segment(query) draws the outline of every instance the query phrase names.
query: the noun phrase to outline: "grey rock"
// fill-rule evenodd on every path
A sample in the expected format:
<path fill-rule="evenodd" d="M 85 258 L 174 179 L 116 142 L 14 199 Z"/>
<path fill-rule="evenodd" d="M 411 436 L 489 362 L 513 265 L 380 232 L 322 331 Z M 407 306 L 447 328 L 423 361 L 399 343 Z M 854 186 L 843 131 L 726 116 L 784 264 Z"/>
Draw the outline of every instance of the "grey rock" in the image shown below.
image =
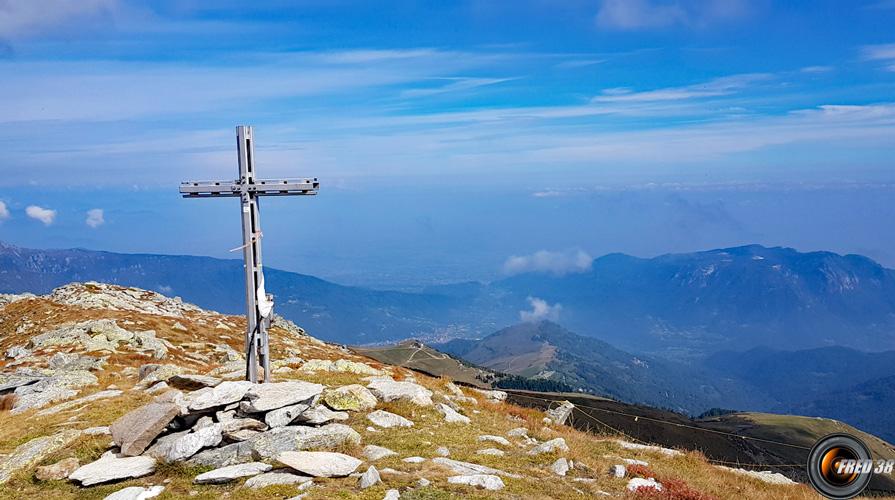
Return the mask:
<path fill-rule="evenodd" d="M 82 405 L 86 403 L 102 399 L 107 399 L 116 397 L 124 393 L 120 390 L 105 390 L 80 398 L 70 401 L 42 410 L 37 413 L 37 416 L 44 416 L 53 414 L 68 410 Z"/>
<path fill-rule="evenodd" d="M 424 478 L 420 478 L 416 483 L 416 487 L 420 488 L 424 488 L 428 487 L 431 483 L 428 479 Z"/>
<path fill-rule="evenodd" d="M 472 421 L 467 416 L 462 415 L 447 405 L 439 403 L 435 405 L 436 410 L 438 410 L 444 417 L 446 423 L 453 423 L 468 424 Z"/>
<path fill-rule="evenodd" d="M 328 360 L 313 359 L 307 361 L 302 365 L 301 370 L 310 372 L 319 371 L 350 373 L 375 376 L 382 375 L 383 372 L 363 363 L 342 359 L 334 361 Z"/>
<path fill-rule="evenodd" d="M 209 471 L 196 476 L 193 482 L 197 484 L 222 484 L 234 481 L 239 478 L 255 476 L 273 469 L 271 465 L 259 462 L 250 462 L 248 463 L 227 466 Z"/>
<path fill-rule="evenodd" d="M 569 461 L 565 458 L 558 458 L 550 467 L 550 471 L 559 476 L 565 476 L 570 468 Z"/>
<path fill-rule="evenodd" d="M 178 374 L 167 379 L 167 382 L 170 386 L 178 389 L 191 391 L 201 389 L 207 387 L 214 387 L 220 384 L 222 380 L 218 378 L 208 376 L 191 374 Z"/>
<path fill-rule="evenodd" d="M 84 435 L 111 435 L 110 427 L 106 426 L 102 426 L 98 427 L 91 427 L 83 430 Z"/>
<path fill-rule="evenodd" d="M 246 393 L 256 385 L 248 381 L 225 381 L 213 388 L 209 387 L 190 393 L 187 397 L 189 409 L 193 411 L 202 410 L 230 404 L 242 400 Z"/>
<path fill-rule="evenodd" d="M 388 378 L 375 378 L 367 386 L 374 395 L 381 401 L 388 402 L 399 400 L 405 400 L 421 406 L 431 406 L 433 403 L 431 398 L 433 393 L 425 388 L 417 384 L 410 382 L 398 382 Z"/>
<path fill-rule="evenodd" d="M 290 426 L 271 429 L 249 440 L 253 455 L 258 458 L 269 459 L 276 458 L 281 452 L 312 449 L 332 449 L 347 444 L 359 445 L 362 437 L 350 427 L 342 424 L 328 424 L 321 427 Z"/>
<path fill-rule="evenodd" d="M 503 446 L 511 446 L 511 443 L 507 439 L 500 436 L 490 435 L 482 435 L 477 438 L 477 442 L 493 442 L 499 444 Z"/>
<path fill-rule="evenodd" d="M 0 459 L 0 484 L 6 483 L 16 471 L 31 467 L 57 451 L 63 449 L 80 436 L 80 431 L 72 430 L 65 430 L 53 435 L 38 437 L 16 447 L 12 453 Z"/>
<path fill-rule="evenodd" d="M 641 488 L 648 489 L 653 489 L 659 491 L 663 491 L 663 486 L 659 482 L 652 478 L 641 478 L 638 477 L 630 479 L 626 486 L 626 489 L 631 492 L 637 491 Z"/>
<path fill-rule="evenodd" d="M 493 390 L 489 390 L 473 389 L 477 392 L 482 395 L 488 400 L 494 402 L 499 402 L 507 400 L 507 393 L 503 391 Z"/>
<path fill-rule="evenodd" d="M 323 385 L 300 381 L 288 381 L 288 382 L 256 384 L 249 389 L 245 395 L 246 401 L 241 404 L 240 409 L 246 412 L 265 412 L 311 399 L 321 394 L 324 389 Z"/>
<path fill-rule="evenodd" d="M 288 451 L 280 454 L 276 458 L 279 462 L 300 472 L 316 477 L 344 477 L 355 471 L 362 461 L 350 456 L 340 453 L 328 452 Z"/>
<path fill-rule="evenodd" d="M 348 413 L 340 411 L 334 411 L 322 405 L 314 405 L 302 412 L 301 412 L 295 420 L 297 422 L 309 425 L 319 425 L 336 420 L 340 421 L 347 420 L 349 417 Z"/>
<path fill-rule="evenodd" d="M 447 447 L 441 446 L 437 448 L 436 447 L 435 454 L 442 457 L 449 457 L 450 455 L 450 451 Z"/>
<path fill-rule="evenodd" d="M 42 481 L 59 480 L 65 479 L 78 468 L 81 466 L 77 458 L 67 458 L 50 465 L 38 467 L 35 472 L 35 478 Z"/>
<path fill-rule="evenodd" d="M 611 467 L 609 472 L 612 477 L 619 478 L 624 478 L 627 474 L 627 470 L 625 465 L 620 464 L 616 464 Z"/>
<path fill-rule="evenodd" d="M 179 407 L 172 403 L 161 403 L 153 402 L 130 412 L 119 418 L 110 427 L 113 440 L 120 448 L 123 455 L 130 456 L 140 455 L 146 448 L 180 412 Z"/>
<path fill-rule="evenodd" d="M 414 464 L 417 464 L 425 462 L 426 460 L 425 458 L 417 456 L 410 456 L 412 457 L 407 457 L 403 459 L 402 458 L 402 462 Z"/>
<path fill-rule="evenodd" d="M 550 409 L 546 412 L 551 421 L 558 425 L 564 425 L 575 408 L 574 404 L 568 401 L 563 401 L 558 407 Z"/>
<path fill-rule="evenodd" d="M 7 392 L 16 388 L 29 385 L 39 381 L 47 377 L 42 377 L 26 375 L 14 374 L 0 373 L 0 394 Z"/>
<path fill-rule="evenodd" d="M 470 475 L 464 475 L 448 477 L 448 482 L 452 484 L 461 484 L 483 488 L 490 491 L 495 491 L 503 489 L 505 486 L 501 478 L 495 475 L 483 474 L 474 474 Z"/>
<path fill-rule="evenodd" d="M 397 455 L 397 453 L 387 448 L 375 445 L 368 445 L 364 447 L 362 454 L 365 458 L 370 461 L 375 461 L 384 458 L 388 456 L 392 456 Z"/>
<path fill-rule="evenodd" d="M 368 467 L 366 472 L 362 474 L 358 481 L 358 485 L 360 489 L 366 489 L 375 485 L 381 482 L 381 479 L 378 471 L 375 466 L 372 465 Z"/>
<path fill-rule="evenodd" d="M 157 497 L 164 491 L 165 487 L 160 485 L 146 487 L 135 486 L 124 488 L 113 493 L 105 497 L 104 500 L 144 500 Z"/>
<path fill-rule="evenodd" d="M 358 384 L 353 384 L 326 391 L 323 395 L 323 401 L 331 408 L 335 410 L 364 411 L 375 408 L 377 401 L 376 396 L 368 389 Z"/>
<path fill-rule="evenodd" d="M 569 449 L 563 438 L 555 438 L 555 439 L 542 443 L 536 446 L 529 451 L 529 455 L 536 455 L 558 451 L 568 451 Z"/>
<path fill-rule="evenodd" d="M 406 427 L 411 427 L 415 424 L 413 422 L 399 415 L 382 410 L 377 410 L 367 415 L 366 418 L 375 425 L 383 428 Z"/>
<path fill-rule="evenodd" d="M 505 454 L 502 450 L 494 448 L 489 448 L 485 449 L 481 449 L 476 452 L 477 454 L 481 455 L 500 456 L 504 456 Z"/>
<path fill-rule="evenodd" d="M 400 493 L 398 490 L 394 489 L 389 489 L 391 490 L 388 490 L 383 498 L 383 500 L 399 500 L 400 498 Z"/>
<path fill-rule="evenodd" d="M 245 482 L 244 486 L 253 489 L 259 489 L 275 485 L 281 485 L 304 484 L 311 482 L 313 478 L 309 476 L 305 476 L 283 471 L 268 472 L 252 477 Z"/>
<path fill-rule="evenodd" d="M 279 408 L 269 412 L 265 415 L 264 420 L 268 426 L 272 428 L 285 426 L 291 423 L 303 412 L 309 409 L 311 405 L 311 402 L 306 402 Z"/>
<path fill-rule="evenodd" d="M 203 448 L 216 446 L 222 441 L 222 424 L 217 423 L 202 427 L 192 432 L 188 431 L 169 435 L 159 439 L 157 443 L 147 450 L 146 454 L 167 463 L 189 459 Z"/>
<path fill-rule="evenodd" d="M 507 436 L 512 437 L 527 437 L 528 433 L 527 429 L 523 427 L 519 427 L 511 430 L 507 432 Z"/>
<path fill-rule="evenodd" d="M 473 463 L 459 461 L 443 457 L 432 458 L 432 462 L 446 467 L 457 474 L 464 475 L 486 474 L 487 475 L 500 475 L 506 477 L 515 478 L 522 477 L 501 470 Z"/>
<path fill-rule="evenodd" d="M 253 460 L 251 447 L 248 442 L 238 442 L 217 448 L 212 448 L 199 452 L 187 461 L 187 464 L 193 466 L 209 466 L 218 468 L 236 464 L 249 462 Z"/>
<path fill-rule="evenodd" d="M 51 403 L 71 398 L 78 394 L 77 390 L 60 387 L 50 386 L 38 392 L 30 392 L 23 395 L 17 395 L 11 411 L 12 414 L 19 414 L 31 409 L 41 408 Z"/>
<path fill-rule="evenodd" d="M 156 462 L 154 458 L 143 456 L 131 457 L 119 456 L 107 451 L 99 460 L 82 466 L 69 476 L 69 480 L 80 482 L 81 486 L 86 486 L 124 479 L 140 477 L 151 474 L 155 471 Z"/>

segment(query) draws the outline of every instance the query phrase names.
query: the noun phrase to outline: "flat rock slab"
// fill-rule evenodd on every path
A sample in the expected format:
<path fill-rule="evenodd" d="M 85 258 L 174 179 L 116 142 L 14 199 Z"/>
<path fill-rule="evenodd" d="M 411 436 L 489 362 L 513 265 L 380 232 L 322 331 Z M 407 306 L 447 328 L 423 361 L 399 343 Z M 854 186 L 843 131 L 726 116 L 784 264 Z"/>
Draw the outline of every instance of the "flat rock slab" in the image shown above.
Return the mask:
<path fill-rule="evenodd" d="M 505 438 L 500 436 L 490 435 L 482 435 L 477 438 L 477 442 L 493 442 L 499 444 L 503 446 L 511 446 L 511 443 Z"/>
<path fill-rule="evenodd" d="M 165 428 L 174 418 L 180 414 L 180 409 L 175 403 L 160 403 L 154 402 L 129 412 L 121 417 L 110 426 L 113 441 L 120 447 L 121 453 L 127 456 L 133 456 L 140 455 L 146 448 Z"/>
<path fill-rule="evenodd" d="M 364 448 L 362 453 L 367 460 L 371 461 L 375 461 L 389 456 L 393 456 L 397 455 L 397 453 L 387 448 L 375 445 L 368 445 L 364 447 Z"/>
<path fill-rule="evenodd" d="M 140 477 L 151 474 L 155 471 L 156 463 L 155 458 L 144 456 L 131 457 L 119 456 L 107 451 L 99 460 L 82 466 L 69 476 L 69 480 L 80 482 L 81 486 L 86 486 L 124 479 Z"/>
<path fill-rule="evenodd" d="M 400 382 L 385 378 L 375 378 L 367 386 L 372 393 L 380 400 L 385 402 L 389 402 L 397 400 L 405 400 L 421 406 L 432 406 L 433 404 L 431 397 L 433 393 L 424 387 L 412 382 Z"/>
<path fill-rule="evenodd" d="M 194 411 L 212 408 L 219 406 L 224 406 L 242 400 L 250 389 L 256 385 L 248 381 L 225 381 L 214 387 L 207 387 L 189 394 L 187 398 L 189 409 Z"/>
<path fill-rule="evenodd" d="M 303 484 L 312 481 L 313 477 L 300 475 L 289 472 L 277 471 L 268 472 L 252 477 L 245 482 L 245 487 L 253 489 L 259 489 L 275 485 L 284 485 Z"/>
<path fill-rule="evenodd" d="M 319 425 L 336 420 L 341 421 L 347 420 L 349 416 L 347 412 L 331 410 L 325 406 L 321 405 L 314 405 L 299 414 L 294 421 L 300 423 L 307 425 Z"/>
<path fill-rule="evenodd" d="M 68 476 L 80 467 L 80 464 L 77 458 L 67 458 L 53 464 L 36 468 L 35 478 L 42 481 L 61 480 L 67 479 Z"/>
<path fill-rule="evenodd" d="M 207 387 L 214 387 L 218 385 L 222 382 L 222 379 L 208 376 L 192 374 L 178 374 L 167 379 L 167 384 L 172 387 L 179 389 L 192 391 L 201 389 Z"/>
<path fill-rule="evenodd" d="M 449 406 L 443 403 L 439 403 L 435 405 L 436 409 L 443 415 L 445 422 L 450 423 L 468 424 L 471 422 L 470 418 L 463 415 L 459 413 Z"/>
<path fill-rule="evenodd" d="M 73 400 L 42 410 L 37 413 L 37 416 L 44 416 L 54 414 L 72 409 L 80 406 L 86 403 L 102 399 L 107 399 L 116 397 L 124 393 L 120 390 L 103 390 L 90 395 Z"/>
<path fill-rule="evenodd" d="M 305 401 L 321 394 L 324 389 L 324 385 L 300 381 L 288 381 L 288 382 L 256 384 L 249 389 L 245 395 L 246 401 L 240 406 L 241 410 L 251 413 L 256 412 L 264 412 Z"/>
<path fill-rule="evenodd" d="M 661 484 L 652 478 L 644 479 L 646 478 L 632 478 L 627 484 L 626 489 L 629 491 L 634 492 L 641 488 L 646 489 L 653 489 L 661 492 L 663 488 Z"/>
<path fill-rule="evenodd" d="M 31 467 L 40 462 L 50 455 L 66 447 L 81 435 L 81 431 L 73 430 L 68 430 L 49 436 L 45 436 L 33 439 L 19 446 L 9 455 L 0 459 L 0 484 L 6 483 L 17 471 Z"/>
<path fill-rule="evenodd" d="M 377 400 L 370 390 L 358 384 L 353 384 L 326 391 L 323 396 L 323 401 L 331 408 L 335 410 L 350 411 L 364 411 L 374 409 L 377 403 Z"/>
<path fill-rule="evenodd" d="M 529 455 L 536 455 L 555 452 L 558 451 L 568 451 L 569 448 L 563 438 L 555 438 L 555 439 L 542 443 L 534 447 L 529 451 Z"/>
<path fill-rule="evenodd" d="M 232 465 L 206 472 L 197 476 L 193 482 L 197 484 L 222 484 L 234 481 L 239 478 L 255 476 L 273 469 L 271 465 L 260 462 L 251 462 L 242 464 Z"/>
<path fill-rule="evenodd" d="M 483 474 L 474 474 L 470 475 L 461 475 L 448 477 L 448 482 L 452 484 L 461 484 L 483 488 L 490 491 L 495 491 L 503 489 L 505 486 L 501 478 L 495 475 Z"/>
<path fill-rule="evenodd" d="M 300 472 L 315 477 L 343 477 L 353 473 L 363 461 L 341 453 L 328 452 L 288 451 L 282 453 L 277 457 L 277 461 Z"/>
<path fill-rule="evenodd" d="M 239 442 L 216 448 L 212 448 L 199 452 L 187 461 L 187 465 L 198 466 L 223 467 L 252 461 L 252 452 L 250 444 L 246 442 Z"/>
<path fill-rule="evenodd" d="M 106 496 L 104 500 L 144 500 L 157 497 L 165 490 L 164 486 L 159 485 L 148 487 L 148 488 L 136 486 L 124 488 Z"/>
<path fill-rule="evenodd" d="M 257 459 L 269 459 L 276 458 L 281 452 L 313 449 L 333 449 L 345 444 L 359 445 L 362 437 L 350 427 L 342 424 L 328 424 L 318 428 L 299 426 L 291 426 L 276 428 L 260 434 L 249 441 L 253 455 Z"/>
<path fill-rule="evenodd" d="M 267 413 L 264 418 L 265 423 L 271 428 L 282 427 L 286 426 L 293 422 L 299 415 L 311 407 L 311 402 L 305 402 L 276 409 Z"/>
<path fill-rule="evenodd" d="M 188 431 L 169 435 L 162 438 L 145 453 L 166 463 L 187 460 L 203 448 L 217 446 L 222 440 L 222 424 L 216 423 L 199 428 L 192 432 Z"/>
<path fill-rule="evenodd" d="M 385 428 L 404 427 L 411 427 L 415 424 L 413 422 L 399 415 L 382 410 L 377 410 L 367 415 L 367 419 L 375 425 Z"/>
<path fill-rule="evenodd" d="M 464 462 L 442 457 L 435 457 L 431 461 L 448 468 L 457 474 L 464 475 L 478 475 L 482 474 L 489 475 L 498 475 L 513 478 L 520 478 L 521 476 L 485 466 L 468 462 Z"/>

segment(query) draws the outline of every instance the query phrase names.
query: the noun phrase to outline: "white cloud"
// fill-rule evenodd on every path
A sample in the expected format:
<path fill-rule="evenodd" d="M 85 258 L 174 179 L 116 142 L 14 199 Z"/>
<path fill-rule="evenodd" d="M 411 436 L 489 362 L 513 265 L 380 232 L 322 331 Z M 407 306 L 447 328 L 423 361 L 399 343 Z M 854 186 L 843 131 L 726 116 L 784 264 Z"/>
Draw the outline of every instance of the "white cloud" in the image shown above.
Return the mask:
<path fill-rule="evenodd" d="M 88 226 L 92 228 L 96 228 L 104 224 L 104 213 L 103 209 L 96 208 L 87 211 L 87 217 L 85 222 Z"/>
<path fill-rule="evenodd" d="M 665 88 L 651 91 L 633 92 L 628 89 L 613 88 L 604 90 L 603 95 L 592 98 L 592 103 L 607 102 L 634 102 L 667 101 L 713 97 L 729 95 L 763 81 L 771 80 L 773 75 L 757 73 L 726 76 L 697 84 L 681 87 Z"/>
<path fill-rule="evenodd" d="M 677 26 L 692 27 L 703 27 L 718 23 L 742 18 L 750 13 L 749 2 L 745 0 L 603 0 L 595 20 L 600 27 L 623 30 L 639 30 Z"/>
<path fill-rule="evenodd" d="M 527 322 L 533 322 L 545 320 L 558 321 L 562 306 L 558 303 L 551 305 L 543 299 L 532 297 L 527 298 L 531 310 L 527 311 L 523 310 L 519 312 L 521 320 Z"/>
<path fill-rule="evenodd" d="M 584 272 L 590 270 L 593 258 L 581 249 L 572 249 L 559 252 L 540 250 L 532 254 L 523 256 L 511 256 L 504 263 L 503 270 L 505 274 L 512 275 L 530 272 L 538 272 L 559 275 Z"/>
<path fill-rule="evenodd" d="M 114 10 L 118 4 L 118 0 L 42 0 L 38 1 L 24 0 L 0 0 L 0 38 L 14 38 L 36 34 L 50 29 L 66 21 L 81 20 L 105 11 Z"/>
<path fill-rule="evenodd" d="M 10 213 L 5 203 L 6 202 L 0 201 L 0 221 L 5 220 L 10 218 Z"/>
<path fill-rule="evenodd" d="M 26 207 L 26 213 L 28 217 L 38 220 L 47 226 L 52 224 L 57 214 L 55 210 L 48 209 L 34 205 Z"/>
<path fill-rule="evenodd" d="M 886 65 L 886 70 L 895 72 L 895 43 L 889 44 L 870 45 L 862 47 L 862 55 L 865 60 L 874 61 L 881 61 Z"/>

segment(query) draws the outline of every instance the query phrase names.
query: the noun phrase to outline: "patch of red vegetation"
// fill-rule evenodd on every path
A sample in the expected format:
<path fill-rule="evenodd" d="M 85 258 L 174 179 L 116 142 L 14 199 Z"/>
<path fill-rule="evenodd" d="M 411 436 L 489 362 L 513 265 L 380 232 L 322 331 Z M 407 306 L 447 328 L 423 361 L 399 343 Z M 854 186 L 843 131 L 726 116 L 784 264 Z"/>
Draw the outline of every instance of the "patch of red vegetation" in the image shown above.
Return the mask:
<path fill-rule="evenodd" d="M 658 477 L 649 467 L 637 464 L 627 466 L 628 473 L 633 476 L 637 476 L 645 478 L 654 478 L 662 485 L 663 489 L 659 490 L 648 487 L 639 487 L 634 491 L 635 497 L 640 498 L 654 500 L 717 500 L 717 497 L 703 493 L 693 489 L 682 480 L 662 477 Z"/>

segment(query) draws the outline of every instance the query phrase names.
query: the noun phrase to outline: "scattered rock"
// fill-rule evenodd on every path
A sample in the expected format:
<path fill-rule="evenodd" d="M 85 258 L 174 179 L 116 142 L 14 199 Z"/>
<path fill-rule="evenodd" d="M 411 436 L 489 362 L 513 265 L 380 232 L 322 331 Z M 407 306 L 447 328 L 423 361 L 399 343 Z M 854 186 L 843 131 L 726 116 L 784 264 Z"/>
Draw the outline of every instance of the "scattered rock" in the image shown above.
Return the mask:
<path fill-rule="evenodd" d="M 312 477 L 294 474 L 289 472 L 277 471 L 265 473 L 252 477 L 245 482 L 245 487 L 253 489 L 259 489 L 275 485 L 307 484 L 312 481 Z"/>
<path fill-rule="evenodd" d="M 493 390 L 489 390 L 473 389 L 477 392 L 482 395 L 488 400 L 494 402 L 499 402 L 507 400 L 507 393 L 503 391 Z"/>
<path fill-rule="evenodd" d="M 309 409 L 312 403 L 310 402 L 305 402 L 276 409 L 267 413 L 264 418 L 265 422 L 272 428 L 286 426 L 293 422 L 300 414 Z"/>
<path fill-rule="evenodd" d="M 351 360 L 340 359 L 334 362 L 330 360 L 313 359 L 304 363 L 300 370 L 307 371 L 323 371 L 349 373 L 364 375 L 378 376 L 384 373 L 364 363 L 349 361 Z"/>
<path fill-rule="evenodd" d="M 137 312 L 164 316 L 181 317 L 187 312 L 202 312 L 199 307 L 182 302 L 179 298 L 172 299 L 151 291 L 93 282 L 73 283 L 55 289 L 49 296 L 50 300 L 62 304 L 75 306 L 90 309 L 101 309 Z"/>
<path fill-rule="evenodd" d="M 416 487 L 420 488 L 424 488 L 428 487 L 431 483 L 428 479 L 424 478 L 420 478 L 416 483 Z"/>
<path fill-rule="evenodd" d="M 240 406 L 241 410 L 248 413 L 264 412 L 309 400 L 321 394 L 324 389 L 323 385 L 300 381 L 287 381 L 289 382 L 254 384 L 245 394 L 245 400 Z"/>
<path fill-rule="evenodd" d="M 375 445 L 366 445 L 363 450 L 363 455 L 367 460 L 371 461 L 375 461 L 388 456 L 392 456 L 397 455 L 397 453 L 387 448 Z"/>
<path fill-rule="evenodd" d="M 624 449 L 659 453 L 668 456 L 679 456 L 684 454 L 677 450 L 656 446 L 639 444 L 621 440 L 616 440 L 617 444 Z"/>
<path fill-rule="evenodd" d="M 302 412 L 297 416 L 296 421 L 307 425 L 320 425 L 335 420 L 341 421 L 349 419 L 348 413 L 339 411 L 334 411 L 322 405 L 314 405 Z"/>
<path fill-rule="evenodd" d="M 550 467 L 550 471 L 559 476 L 565 476 L 570 469 L 569 461 L 565 458 L 558 458 Z"/>
<path fill-rule="evenodd" d="M 85 429 L 81 432 L 86 435 L 111 435 L 110 427 L 106 426 L 102 426 L 98 427 L 93 427 Z"/>
<path fill-rule="evenodd" d="M 256 385 L 248 381 L 225 381 L 214 387 L 207 387 L 189 394 L 188 399 L 188 405 L 189 409 L 194 411 L 207 409 L 225 405 L 240 401 L 252 387 Z"/>
<path fill-rule="evenodd" d="M 70 401 L 42 410 L 37 413 L 37 416 L 44 416 L 57 413 L 81 406 L 86 403 L 102 399 L 107 399 L 116 397 L 122 394 L 122 391 L 118 390 L 104 390 L 90 395 Z"/>
<path fill-rule="evenodd" d="M 482 449 L 477 451 L 476 453 L 480 455 L 500 456 L 504 456 L 505 454 L 503 451 L 495 448 L 489 448 L 485 449 Z"/>
<path fill-rule="evenodd" d="M 399 500 L 400 498 L 400 494 L 398 490 L 394 489 L 389 489 L 391 490 L 388 490 L 383 498 L 383 500 Z"/>
<path fill-rule="evenodd" d="M 563 438 L 555 438 L 555 439 L 542 443 L 536 446 L 529 451 L 529 455 L 537 455 L 547 453 L 552 453 L 556 451 L 568 451 L 569 449 Z"/>
<path fill-rule="evenodd" d="M 72 430 L 66 430 L 53 435 L 35 438 L 15 448 L 12 453 L 7 456 L 0 458 L 0 484 L 6 483 L 14 473 L 20 470 L 31 467 L 57 451 L 63 449 L 80 436 L 80 431 Z"/>
<path fill-rule="evenodd" d="M 129 412 L 116 420 L 110 427 L 113 440 L 120 448 L 123 455 L 128 456 L 136 456 L 141 454 L 146 448 L 180 412 L 180 408 L 174 403 L 160 403 L 154 402 Z"/>
<path fill-rule="evenodd" d="M 507 439 L 500 436 L 490 435 L 481 435 L 476 439 L 480 442 L 493 442 L 499 444 L 503 446 L 511 446 L 511 443 Z"/>
<path fill-rule="evenodd" d="M 175 388 L 182 390 L 192 391 L 208 387 L 214 387 L 220 384 L 222 380 L 214 377 L 194 374 L 177 374 L 167 379 L 167 384 Z"/>
<path fill-rule="evenodd" d="M 382 410 L 377 410 L 367 415 L 366 418 L 375 425 L 385 428 L 404 427 L 411 427 L 415 424 L 413 422 L 399 415 Z"/>
<path fill-rule="evenodd" d="M 272 469 L 271 465 L 259 462 L 252 462 L 228 466 L 206 472 L 196 476 L 193 482 L 197 484 L 222 484 L 234 481 L 240 478 L 254 476 L 268 471 Z"/>
<path fill-rule="evenodd" d="M 218 423 L 198 427 L 194 432 L 186 431 L 165 436 L 161 438 L 151 447 L 147 450 L 146 454 L 167 463 L 187 460 L 203 448 L 217 446 L 222 440 L 222 424 Z"/>
<path fill-rule="evenodd" d="M 371 465 L 363 475 L 359 478 L 358 485 L 360 489 L 365 489 L 373 486 L 381 482 L 381 479 L 378 471 L 375 466 Z"/>
<path fill-rule="evenodd" d="M 377 400 L 370 390 L 358 384 L 353 384 L 326 391 L 323 395 L 323 401 L 331 408 L 335 410 L 366 411 L 375 408 Z"/>
<path fill-rule="evenodd" d="M 632 478 L 627 484 L 626 489 L 632 492 L 637 491 L 639 488 L 654 489 L 658 491 L 662 491 L 663 489 L 662 485 L 653 478 Z"/>
<path fill-rule="evenodd" d="M 575 408 L 574 404 L 568 401 L 563 401 L 558 407 L 550 409 L 546 413 L 553 423 L 560 425 L 564 425 L 572 413 Z"/>
<path fill-rule="evenodd" d="M 147 488 L 136 486 L 124 488 L 106 496 L 104 500 L 144 500 L 157 497 L 165 490 L 164 486 L 158 485 Z"/>
<path fill-rule="evenodd" d="M 193 466 L 208 466 L 218 468 L 237 464 L 250 462 L 253 458 L 251 446 L 248 442 L 239 442 L 216 448 L 211 448 L 200 452 L 188 460 L 187 464 Z"/>
<path fill-rule="evenodd" d="M 353 473 L 362 462 L 355 458 L 341 453 L 327 452 L 286 451 L 276 457 L 277 461 L 298 471 L 316 477 L 342 477 Z"/>
<path fill-rule="evenodd" d="M 472 475 L 464 475 L 448 477 L 448 482 L 452 484 L 461 484 L 483 488 L 492 491 L 502 490 L 505 486 L 502 480 L 497 475 L 481 474 L 474 474 Z"/>
<path fill-rule="evenodd" d="M 426 459 L 422 457 L 416 456 L 413 456 L 402 459 L 402 462 L 414 464 L 422 463 L 426 461 Z"/>
<path fill-rule="evenodd" d="M 526 428 L 522 427 L 518 427 L 511 430 L 507 432 L 507 436 L 512 437 L 527 437 L 528 435 L 528 431 Z"/>
<path fill-rule="evenodd" d="M 617 464 L 612 466 L 611 465 L 609 473 L 612 477 L 619 478 L 624 478 L 627 474 L 627 470 L 625 465 Z"/>
<path fill-rule="evenodd" d="M 751 477 L 770 484 L 787 485 L 798 484 L 782 474 L 769 471 L 758 471 L 727 467 L 723 466 L 716 466 L 721 469 L 729 471 L 736 474 Z"/>
<path fill-rule="evenodd" d="M 442 403 L 435 404 L 436 409 L 443 415 L 446 422 L 449 423 L 453 423 L 468 424 L 472 421 L 467 416 L 462 415 L 450 407 Z"/>
<path fill-rule="evenodd" d="M 489 467 L 472 463 L 459 461 L 443 457 L 432 458 L 432 462 L 446 467 L 455 473 L 462 475 L 475 475 L 479 474 L 494 475 L 500 475 L 512 478 L 518 478 L 520 476 Z"/>
<path fill-rule="evenodd" d="M 77 458 L 72 457 L 61 460 L 55 464 L 39 467 L 35 470 L 35 478 L 42 481 L 59 480 L 65 479 L 78 468 L 81 466 Z"/>
<path fill-rule="evenodd" d="M 69 480 L 80 482 L 83 487 L 123 479 L 141 477 L 153 473 L 156 465 L 155 459 L 145 456 L 128 457 L 115 455 L 111 452 L 106 452 L 99 460 L 82 466 L 69 476 Z"/>
<path fill-rule="evenodd" d="M 433 403 L 431 398 L 433 393 L 425 388 L 417 384 L 410 382 L 398 382 L 388 378 L 375 378 L 367 386 L 374 395 L 380 400 L 387 402 L 398 400 L 405 400 L 421 406 L 431 406 Z"/>
<path fill-rule="evenodd" d="M 276 428 L 260 434 L 249 441 L 254 456 L 260 459 L 269 459 L 276 458 L 281 452 L 312 449 L 332 449 L 347 444 L 359 445 L 361 441 L 360 435 L 350 427 L 342 424 L 328 424 L 318 428 L 298 426 L 291 426 Z"/>
<path fill-rule="evenodd" d="M 448 448 L 443 446 L 441 446 L 437 448 L 436 447 L 435 454 L 442 457 L 448 457 L 450 456 L 450 452 Z"/>

